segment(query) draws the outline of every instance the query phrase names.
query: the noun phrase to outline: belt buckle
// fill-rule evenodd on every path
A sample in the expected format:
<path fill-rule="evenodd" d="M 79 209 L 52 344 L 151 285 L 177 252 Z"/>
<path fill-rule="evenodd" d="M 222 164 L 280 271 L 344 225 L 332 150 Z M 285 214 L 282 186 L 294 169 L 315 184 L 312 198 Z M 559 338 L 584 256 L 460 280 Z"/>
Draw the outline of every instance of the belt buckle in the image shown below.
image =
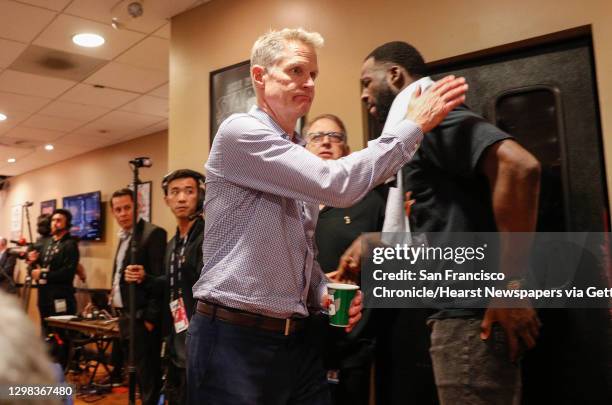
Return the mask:
<path fill-rule="evenodd" d="M 285 323 L 284 336 L 289 336 L 290 329 L 291 323 L 291 318 L 287 318 L 286 320 L 285 318 Z"/>

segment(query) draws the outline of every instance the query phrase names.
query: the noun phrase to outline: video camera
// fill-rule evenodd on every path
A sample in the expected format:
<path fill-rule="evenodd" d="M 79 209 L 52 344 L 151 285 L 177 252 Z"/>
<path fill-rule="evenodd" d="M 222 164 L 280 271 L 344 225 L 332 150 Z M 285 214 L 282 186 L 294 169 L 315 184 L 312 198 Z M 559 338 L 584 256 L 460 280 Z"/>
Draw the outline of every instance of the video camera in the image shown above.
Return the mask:
<path fill-rule="evenodd" d="M 23 260 L 27 259 L 27 253 L 32 250 L 38 250 L 42 246 L 37 242 L 29 242 L 22 236 L 19 240 L 10 240 L 10 244 L 11 243 L 17 246 L 7 249 L 9 254 L 15 256 L 19 259 Z M 51 214 L 42 214 L 37 219 L 37 232 L 42 238 L 50 236 L 51 232 Z"/>
<path fill-rule="evenodd" d="M 25 238 L 21 238 L 18 240 L 10 240 L 9 242 L 17 246 L 15 247 L 10 247 L 7 251 L 8 255 L 14 256 L 18 259 L 23 260 L 27 259 L 27 253 L 33 248 L 33 244 L 25 240 Z"/>

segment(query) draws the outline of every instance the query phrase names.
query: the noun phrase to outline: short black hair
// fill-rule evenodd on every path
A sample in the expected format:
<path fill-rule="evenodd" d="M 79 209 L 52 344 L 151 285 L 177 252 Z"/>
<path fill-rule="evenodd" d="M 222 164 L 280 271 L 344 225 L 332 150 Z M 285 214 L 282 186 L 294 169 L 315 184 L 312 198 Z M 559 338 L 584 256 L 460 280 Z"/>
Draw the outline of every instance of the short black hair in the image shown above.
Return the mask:
<path fill-rule="evenodd" d="M 131 200 L 135 202 L 135 199 L 134 194 L 132 190 L 128 188 L 123 188 L 118 190 L 113 193 L 110 200 L 111 205 L 111 209 L 113 207 L 113 203 L 112 200 L 117 197 L 128 196 L 130 196 Z"/>
<path fill-rule="evenodd" d="M 37 219 L 37 232 L 42 236 L 49 236 L 51 232 L 51 214 L 41 214 Z"/>
<path fill-rule="evenodd" d="M 72 214 L 69 210 L 61 208 L 56 208 L 53 212 L 51 216 L 52 217 L 57 214 L 59 214 L 65 217 L 66 219 L 67 224 L 67 228 L 70 228 L 72 223 Z"/>
<path fill-rule="evenodd" d="M 177 169 L 167 174 L 162 180 L 161 186 L 166 197 L 168 193 L 168 187 L 171 182 L 178 179 L 187 178 L 191 178 L 195 181 L 198 188 L 201 188 L 204 183 L 206 179 L 204 175 L 194 170 L 188 169 Z"/>
<path fill-rule="evenodd" d="M 399 65 L 404 68 L 413 79 L 418 79 L 426 76 L 427 69 L 423 58 L 419 51 L 411 45 L 405 42 L 399 41 L 394 41 L 383 44 L 372 51 L 365 59 L 366 60 L 373 58 L 375 62 L 386 62 Z"/>

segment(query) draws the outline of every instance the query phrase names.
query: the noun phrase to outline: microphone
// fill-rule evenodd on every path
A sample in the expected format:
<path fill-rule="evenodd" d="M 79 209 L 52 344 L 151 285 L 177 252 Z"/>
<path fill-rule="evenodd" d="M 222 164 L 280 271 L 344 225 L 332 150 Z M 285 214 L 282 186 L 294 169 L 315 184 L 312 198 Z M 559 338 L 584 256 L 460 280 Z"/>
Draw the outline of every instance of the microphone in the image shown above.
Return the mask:
<path fill-rule="evenodd" d="M 188 220 L 191 221 L 197 218 L 197 217 L 202 215 L 204 210 L 201 208 L 192 214 L 188 216 Z"/>
<path fill-rule="evenodd" d="M 33 206 L 34 203 L 31 201 L 26 201 L 23 205 L 23 207 L 29 207 Z"/>
<path fill-rule="evenodd" d="M 129 162 L 130 164 L 136 167 L 144 167 L 148 168 L 152 166 L 152 161 L 153 160 L 148 157 L 138 157 L 131 160 Z"/>

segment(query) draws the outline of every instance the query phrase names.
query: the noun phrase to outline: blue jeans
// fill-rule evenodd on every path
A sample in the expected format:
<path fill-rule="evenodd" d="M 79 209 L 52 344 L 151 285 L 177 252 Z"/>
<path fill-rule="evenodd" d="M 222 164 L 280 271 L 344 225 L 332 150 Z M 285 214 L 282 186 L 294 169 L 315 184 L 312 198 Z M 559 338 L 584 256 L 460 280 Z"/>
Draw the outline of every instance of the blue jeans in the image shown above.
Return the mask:
<path fill-rule="evenodd" d="M 322 360 L 321 343 L 316 335 L 316 327 L 309 327 L 290 336 L 258 329 L 238 326 L 197 313 L 191 319 L 187 335 L 187 404 L 229 405 L 331 405 L 330 396 Z"/>
<path fill-rule="evenodd" d="M 470 319 L 453 318 L 430 321 L 432 327 L 430 351 L 440 405 L 519 405 L 521 397 L 521 378 L 520 365 L 509 361 L 508 345 L 504 330 L 496 323 L 488 340 L 483 342 L 480 338 L 480 329 L 481 319 Z"/>

